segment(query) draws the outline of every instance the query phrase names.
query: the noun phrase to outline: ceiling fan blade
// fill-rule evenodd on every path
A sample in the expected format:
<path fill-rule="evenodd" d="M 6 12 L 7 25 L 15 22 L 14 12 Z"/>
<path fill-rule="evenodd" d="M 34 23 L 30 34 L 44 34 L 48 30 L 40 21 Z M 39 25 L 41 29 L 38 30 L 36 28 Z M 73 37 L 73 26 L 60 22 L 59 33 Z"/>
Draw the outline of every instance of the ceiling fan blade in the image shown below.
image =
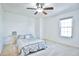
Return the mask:
<path fill-rule="evenodd" d="M 55 8 L 51 7 L 48 7 L 44 8 L 44 10 L 53 10 Z"/>
<path fill-rule="evenodd" d="M 36 10 L 36 8 L 28 8 L 26 9 Z"/>
<path fill-rule="evenodd" d="M 33 14 L 35 15 L 39 12 L 37 11 Z"/>
<path fill-rule="evenodd" d="M 48 14 L 44 11 L 43 10 L 43 14 L 47 15 Z"/>

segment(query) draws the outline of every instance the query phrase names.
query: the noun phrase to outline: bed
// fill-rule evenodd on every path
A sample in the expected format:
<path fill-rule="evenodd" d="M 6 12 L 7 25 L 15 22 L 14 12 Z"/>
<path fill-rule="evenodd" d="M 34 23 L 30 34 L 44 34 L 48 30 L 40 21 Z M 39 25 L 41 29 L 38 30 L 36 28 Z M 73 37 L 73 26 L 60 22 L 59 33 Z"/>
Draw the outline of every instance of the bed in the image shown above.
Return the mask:
<path fill-rule="evenodd" d="M 28 35 L 22 35 L 24 36 L 20 35 L 17 42 L 18 47 L 20 50 L 20 55 L 26 55 L 39 51 L 46 49 L 47 47 L 45 40 L 43 40 L 38 38 L 32 37 L 34 36 L 30 34 Z"/>

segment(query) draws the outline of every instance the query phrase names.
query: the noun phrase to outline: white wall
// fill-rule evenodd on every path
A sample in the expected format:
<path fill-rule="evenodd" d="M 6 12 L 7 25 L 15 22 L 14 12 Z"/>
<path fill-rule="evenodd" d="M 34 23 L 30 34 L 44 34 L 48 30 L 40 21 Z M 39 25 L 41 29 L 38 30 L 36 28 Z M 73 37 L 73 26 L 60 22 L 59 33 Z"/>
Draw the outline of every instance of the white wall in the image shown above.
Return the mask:
<path fill-rule="evenodd" d="M 3 15 L 2 17 L 3 12 L 2 11 L 2 7 L 0 3 L 0 54 L 2 49 L 3 43 L 3 38 L 2 40 L 3 36 L 3 30 L 2 19 Z"/>
<path fill-rule="evenodd" d="M 44 18 L 43 23 L 43 38 L 47 38 L 46 39 L 58 42 L 71 45 L 74 46 L 78 46 L 79 48 L 79 10 L 76 10 L 74 11 L 63 13 L 59 15 L 53 17 L 52 15 L 52 17 L 48 17 Z M 69 17 L 73 16 L 73 37 L 69 39 L 68 38 L 64 38 L 60 37 L 59 28 L 59 20 L 62 18 Z"/>
<path fill-rule="evenodd" d="M 40 37 L 38 38 L 42 39 L 42 19 L 43 21 L 42 17 L 37 17 L 39 16 L 35 17 L 35 31 L 36 37 Z"/>
<path fill-rule="evenodd" d="M 4 25 L 5 33 L 4 31 L 5 35 L 5 36 L 10 35 L 11 35 L 11 32 L 14 31 L 15 31 L 19 34 L 24 34 L 33 33 L 31 34 L 35 35 L 34 28 L 34 18 L 30 17 L 29 18 L 26 14 L 26 16 L 13 13 L 14 12 L 5 12 L 4 19 Z"/>
<path fill-rule="evenodd" d="M 36 37 L 40 37 L 40 21 L 39 17 L 36 17 L 35 20 L 35 31 Z"/>

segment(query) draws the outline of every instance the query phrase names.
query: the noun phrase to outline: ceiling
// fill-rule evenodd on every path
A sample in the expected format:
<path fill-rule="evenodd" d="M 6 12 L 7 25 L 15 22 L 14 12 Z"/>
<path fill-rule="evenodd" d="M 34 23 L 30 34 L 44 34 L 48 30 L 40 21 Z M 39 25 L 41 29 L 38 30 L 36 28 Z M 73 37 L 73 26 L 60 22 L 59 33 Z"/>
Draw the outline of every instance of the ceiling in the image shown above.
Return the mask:
<path fill-rule="evenodd" d="M 34 12 L 36 11 L 32 10 L 28 10 L 25 8 L 30 7 L 35 7 L 35 6 L 34 2 L 33 4 L 29 3 L 3 3 L 2 6 L 4 11 L 7 12 L 11 12 L 24 15 L 35 16 L 42 15 L 40 16 L 44 16 L 46 15 L 41 14 L 41 13 L 37 15 L 34 15 Z M 52 6 L 54 7 L 54 10 L 49 11 L 45 11 L 49 14 L 47 15 L 46 16 L 54 16 L 58 14 L 63 12 L 75 10 L 79 9 L 79 4 L 77 3 L 49 3 L 51 4 L 47 3 L 43 6 L 45 7 Z"/>

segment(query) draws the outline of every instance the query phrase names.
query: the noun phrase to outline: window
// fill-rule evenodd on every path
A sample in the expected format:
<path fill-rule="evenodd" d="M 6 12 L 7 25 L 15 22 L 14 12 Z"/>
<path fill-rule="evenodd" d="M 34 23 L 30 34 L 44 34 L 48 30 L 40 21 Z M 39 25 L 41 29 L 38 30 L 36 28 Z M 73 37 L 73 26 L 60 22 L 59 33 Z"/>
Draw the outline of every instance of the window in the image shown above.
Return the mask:
<path fill-rule="evenodd" d="M 60 33 L 61 31 L 60 35 L 64 37 L 72 37 L 72 18 L 68 18 L 60 20 Z"/>

